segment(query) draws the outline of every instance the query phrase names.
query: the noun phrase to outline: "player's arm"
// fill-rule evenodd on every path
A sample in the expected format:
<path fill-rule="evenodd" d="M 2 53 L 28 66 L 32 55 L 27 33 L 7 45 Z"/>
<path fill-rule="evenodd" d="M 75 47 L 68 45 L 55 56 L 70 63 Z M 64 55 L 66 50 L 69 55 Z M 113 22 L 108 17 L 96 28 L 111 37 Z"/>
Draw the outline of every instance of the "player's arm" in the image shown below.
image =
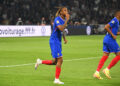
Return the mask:
<path fill-rule="evenodd" d="M 110 25 L 108 24 L 104 26 L 106 27 L 105 28 L 108 33 L 112 35 L 111 36 L 114 38 L 112 39 L 116 39 L 116 37 L 111 31 L 109 28 L 110 28 Z"/>
<path fill-rule="evenodd" d="M 120 35 L 120 32 L 117 32 L 117 35 Z"/>
<path fill-rule="evenodd" d="M 64 30 L 63 32 L 63 36 L 64 44 L 68 43 L 67 42 Z"/>
<path fill-rule="evenodd" d="M 69 18 L 69 14 L 66 14 L 66 20 L 64 24 L 65 25 L 59 25 L 57 26 L 60 31 L 63 31 L 67 25 Z"/>

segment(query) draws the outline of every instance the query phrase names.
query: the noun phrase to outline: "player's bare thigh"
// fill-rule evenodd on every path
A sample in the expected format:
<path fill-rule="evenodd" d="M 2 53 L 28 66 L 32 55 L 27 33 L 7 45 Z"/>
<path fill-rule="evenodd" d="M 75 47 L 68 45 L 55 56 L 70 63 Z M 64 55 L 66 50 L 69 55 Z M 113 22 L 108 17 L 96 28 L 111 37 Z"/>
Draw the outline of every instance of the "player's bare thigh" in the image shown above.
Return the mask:
<path fill-rule="evenodd" d="M 109 56 L 110 53 L 107 52 L 103 52 L 103 56 Z"/>
<path fill-rule="evenodd" d="M 117 51 L 116 56 L 120 56 L 120 52 L 118 52 Z"/>

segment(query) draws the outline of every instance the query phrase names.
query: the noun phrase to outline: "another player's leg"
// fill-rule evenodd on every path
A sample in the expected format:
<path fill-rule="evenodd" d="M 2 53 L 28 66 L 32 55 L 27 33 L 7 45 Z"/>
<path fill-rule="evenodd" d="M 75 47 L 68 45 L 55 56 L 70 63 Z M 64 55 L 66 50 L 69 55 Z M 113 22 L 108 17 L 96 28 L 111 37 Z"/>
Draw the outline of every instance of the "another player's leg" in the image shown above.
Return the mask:
<path fill-rule="evenodd" d="M 120 51 L 118 43 L 115 41 L 110 43 L 111 47 L 110 48 L 110 52 L 115 52 L 116 56 L 111 62 L 107 68 L 103 70 L 103 72 L 106 76 L 106 77 L 110 79 L 111 78 L 109 70 L 114 66 L 116 65 L 114 64 L 118 64 L 117 63 L 120 59 Z"/>
<path fill-rule="evenodd" d="M 52 60 L 43 60 L 37 59 L 35 66 L 35 69 L 37 69 L 40 64 L 53 65 L 57 64 L 56 63 L 56 59 Z"/>
<path fill-rule="evenodd" d="M 119 51 L 116 55 L 116 56 L 111 62 L 107 68 L 110 70 L 114 65 L 115 67 L 115 63 L 116 65 L 117 63 L 120 59 L 120 53 Z"/>
<path fill-rule="evenodd" d="M 99 62 L 97 69 L 93 76 L 94 77 L 98 79 L 103 79 L 100 75 L 99 71 L 100 71 L 103 66 L 109 55 L 109 53 L 104 52 L 102 57 L 100 61 Z"/>
<path fill-rule="evenodd" d="M 63 61 L 62 57 L 58 57 L 60 58 L 56 58 L 57 60 L 56 68 L 55 77 L 54 83 L 57 84 L 65 84 L 59 80 L 59 77 L 61 72 L 61 68 Z"/>
<path fill-rule="evenodd" d="M 120 52 L 118 52 L 117 54 L 116 52 L 116 57 L 113 59 L 106 69 L 103 70 L 103 72 L 106 76 L 106 77 L 110 79 L 111 78 L 109 70 L 114 66 L 115 66 L 120 59 Z"/>

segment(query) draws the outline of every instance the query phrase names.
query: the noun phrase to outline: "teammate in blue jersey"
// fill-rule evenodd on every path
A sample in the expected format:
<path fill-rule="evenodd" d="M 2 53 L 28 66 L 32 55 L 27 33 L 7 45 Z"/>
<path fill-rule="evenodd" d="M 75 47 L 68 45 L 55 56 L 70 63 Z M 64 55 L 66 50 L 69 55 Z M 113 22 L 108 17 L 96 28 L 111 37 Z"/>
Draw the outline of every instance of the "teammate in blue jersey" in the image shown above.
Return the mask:
<path fill-rule="evenodd" d="M 57 84 L 65 84 L 59 80 L 60 72 L 61 72 L 61 68 L 63 61 L 62 50 L 62 46 L 61 42 L 62 36 L 63 35 L 64 42 L 66 45 L 67 41 L 64 34 L 62 34 L 62 33 L 67 25 L 68 19 L 69 21 L 69 16 L 68 11 L 66 7 L 62 7 L 57 11 L 55 21 L 54 19 L 53 31 L 51 35 L 49 43 L 50 45 L 52 57 L 55 59 L 51 60 L 43 60 L 37 59 L 37 61 L 35 65 L 35 68 L 36 70 L 39 64 L 55 65 L 56 65 L 56 70 L 54 83 Z"/>
<path fill-rule="evenodd" d="M 104 37 L 103 44 L 103 55 L 98 65 L 98 67 L 96 71 L 93 76 L 98 79 L 104 79 L 100 76 L 99 72 L 103 66 L 105 62 L 109 56 L 110 53 L 115 53 L 116 56 L 111 62 L 108 66 L 108 67 L 103 70 L 103 74 L 104 73 L 106 77 L 110 79 L 111 77 L 109 71 L 120 59 L 120 49 L 118 43 L 116 42 L 116 38 L 118 34 L 120 34 L 118 31 L 119 27 L 120 13 L 120 11 L 118 11 L 115 13 L 115 17 L 105 26 L 105 28 L 107 32 L 106 36 Z"/>

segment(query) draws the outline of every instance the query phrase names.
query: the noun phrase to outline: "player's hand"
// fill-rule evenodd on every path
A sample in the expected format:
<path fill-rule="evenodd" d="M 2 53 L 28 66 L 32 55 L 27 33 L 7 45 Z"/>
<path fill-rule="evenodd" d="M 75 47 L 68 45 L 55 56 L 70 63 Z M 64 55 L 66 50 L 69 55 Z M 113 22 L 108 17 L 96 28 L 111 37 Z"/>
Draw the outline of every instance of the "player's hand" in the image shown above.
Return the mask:
<path fill-rule="evenodd" d="M 113 35 L 112 34 L 113 39 L 115 39 L 116 41 L 117 36 Z"/>
<path fill-rule="evenodd" d="M 64 44 L 67 44 L 68 41 L 66 40 L 64 40 Z"/>
<path fill-rule="evenodd" d="M 67 22 L 68 21 L 70 17 L 70 16 L 67 12 L 66 17 Z"/>

